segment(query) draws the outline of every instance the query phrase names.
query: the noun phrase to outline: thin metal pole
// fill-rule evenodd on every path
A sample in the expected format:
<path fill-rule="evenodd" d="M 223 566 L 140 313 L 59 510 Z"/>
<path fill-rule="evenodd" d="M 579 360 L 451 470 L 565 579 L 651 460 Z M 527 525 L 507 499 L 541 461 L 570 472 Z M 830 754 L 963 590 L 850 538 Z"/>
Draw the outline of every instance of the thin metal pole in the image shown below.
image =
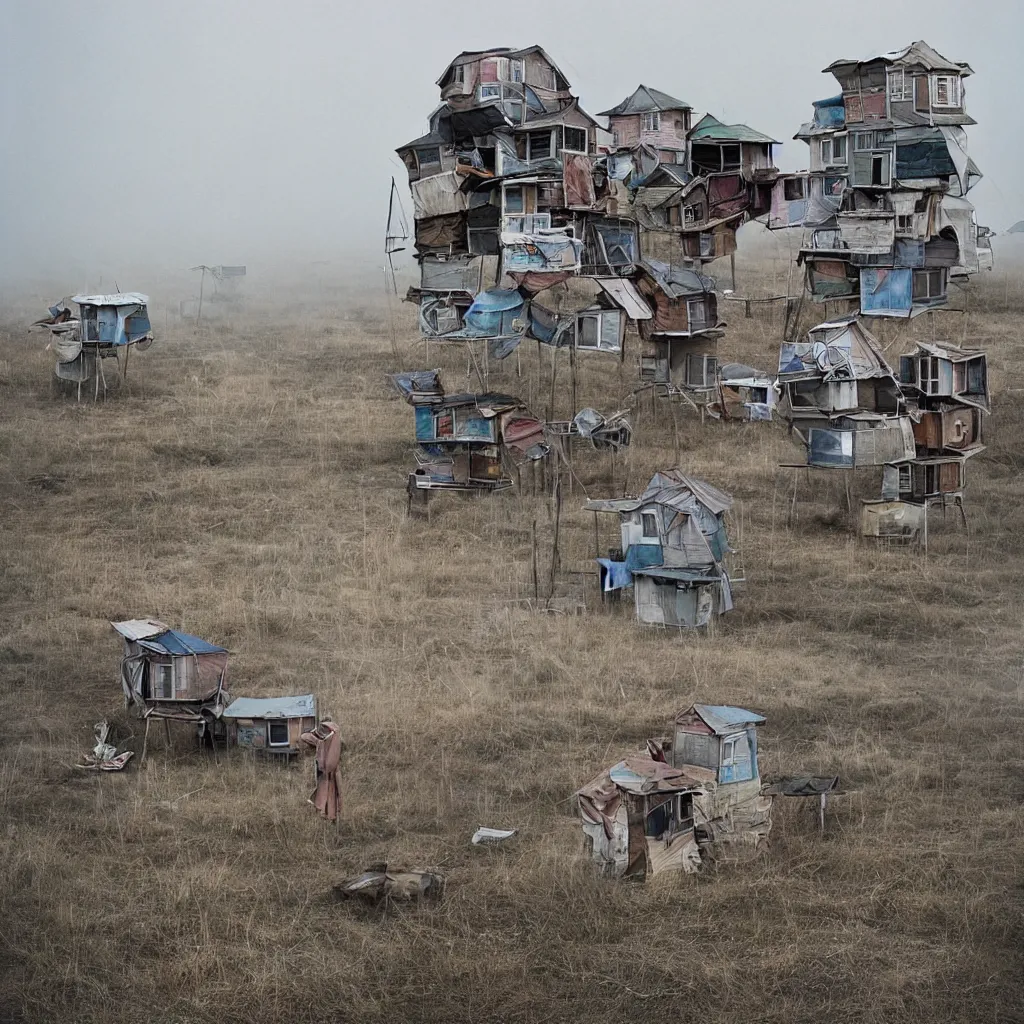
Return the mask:
<path fill-rule="evenodd" d="M 201 269 L 201 285 L 197 315 L 197 327 L 201 319 L 201 313 L 202 309 L 204 285 L 206 268 L 205 265 Z"/>

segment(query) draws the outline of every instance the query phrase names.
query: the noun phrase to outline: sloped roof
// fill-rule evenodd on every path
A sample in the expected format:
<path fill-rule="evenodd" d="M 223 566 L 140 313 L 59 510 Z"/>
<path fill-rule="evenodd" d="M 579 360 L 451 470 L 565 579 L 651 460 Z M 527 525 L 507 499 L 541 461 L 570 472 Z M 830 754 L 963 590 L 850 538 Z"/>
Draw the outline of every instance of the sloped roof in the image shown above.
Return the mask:
<path fill-rule="evenodd" d="M 110 622 L 114 629 L 127 640 L 135 641 L 141 638 L 156 636 L 167 631 L 169 627 L 158 620 L 152 619 L 143 619 L 141 620 L 128 620 L 117 622 Z"/>
<path fill-rule="evenodd" d="M 138 646 L 153 653 L 172 656 L 182 656 L 227 653 L 226 649 L 217 645 L 213 644 L 193 635 L 170 629 L 158 635 L 137 640 Z"/>
<path fill-rule="evenodd" d="M 1012 226 L 1008 229 L 1007 233 L 1024 233 L 1024 220 L 1022 220 L 1017 222 Z"/>
<path fill-rule="evenodd" d="M 948 71 L 966 76 L 974 72 L 966 62 L 953 62 L 944 57 L 923 40 L 918 40 L 901 49 L 873 55 L 859 59 L 842 59 L 835 61 L 823 70 L 827 73 L 846 67 L 853 67 L 878 61 L 883 61 L 888 64 L 909 65 L 920 65 L 931 71 Z"/>
<path fill-rule="evenodd" d="M 647 753 L 637 753 L 626 758 L 601 773 L 589 783 L 578 790 L 576 794 L 592 801 L 600 808 L 616 797 L 616 789 L 639 795 L 653 793 L 676 792 L 700 790 L 714 781 L 714 774 L 695 766 L 688 766 L 684 769 L 676 768 L 663 761 L 656 761 Z"/>
<path fill-rule="evenodd" d="M 734 706 L 727 706 L 695 704 L 677 713 L 676 722 L 679 722 L 691 713 L 695 714 L 717 735 L 721 735 L 734 732 L 741 726 L 749 724 L 761 724 L 767 721 L 764 717 L 754 712 Z"/>
<path fill-rule="evenodd" d="M 657 112 L 675 110 L 688 110 L 693 109 L 689 104 L 660 91 L 641 84 L 631 95 L 614 107 L 608 110 L 600 112 L 599 116 L 622 116 L 652 112 Z"/>
<path fill-rule="evenodd" d="M 223 712 L 224 718 L 274 718 L 279 719 L 309 717 L 315 717 L 315 698 L 313 694 L 265 698 L 238 697 Z"/>
<path fill-rule="evenodd" d="M 437 86 L 441 85 L 451 69 L 456 66 L 470 64 L 484 58 L 491 57 L 521 58 L 533 53 L 539 53 L 568 85 L 568 80 L 547 53 L 538 44 L 518 50 L 505 47 L 499 47 L 477 51 L 463 51 L 451 61 L 437 81 Z"/>
<path fill-rule="evenodd" d="M 712 280 L 688 268 L 654 259 L 640 260 L 640 266 L 655 282 L 660 289 L 671 298 L 677 298 L 712 291 L 714 286 Z"/>
<path fill-rule="evenodd" d="M 705 139 L 713 141 L 724 141 L 769 144 L 780 144 L 776 140 L 743 124 L 726 125 L 710 114 L 706 114 L 691 130 L 690 139 Z"/>
<path fill-rule="evenodd" d="M 700 504 L 716 515 L 720 514 L 732 508 L 733 500 L 729 494 L 700 479 L 688 476 L 678 469 L 655 472 L 641 498 L 641 503 L 652 502 L 664 504 L 685 512 L 691 511 L 695 502 Z"/>
<path fill-rule="evenodd" d="M 525 130 L 557 125 L 562 124 L 566 115 L 575 109 L 595 127 L 603 127 L 588 113 L 580 107 L 578 98 L 573 97 L 569 103 L 556 110 L 528 121 L 520 127 Z"/>
<path fill-rule="evenodd" d="M 146 305 L 149 300 L 146 294 L 130 292 L 128 293 L 118 293 L 102 295 L 75 295 L 70 299 L 80 305 L 111 306 Z"/>

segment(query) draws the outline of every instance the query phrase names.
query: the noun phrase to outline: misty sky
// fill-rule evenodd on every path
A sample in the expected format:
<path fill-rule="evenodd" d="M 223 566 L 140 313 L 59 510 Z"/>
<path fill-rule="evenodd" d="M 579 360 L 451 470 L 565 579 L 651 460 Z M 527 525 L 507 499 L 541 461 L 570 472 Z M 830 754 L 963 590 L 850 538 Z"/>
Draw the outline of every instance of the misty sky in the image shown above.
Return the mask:
<path fill-rule="evenodd" d="M 791 137 L 811 113 L 811 100 L 836 93 L 836 81 L 819 70 L 836 58 L 866 56 L 923 38 L 950 59 L 969 61 L 976 74 L 967 81 L 967 109 L 980 124 L 968 129 L 972 155 L 986 177 L 971 193 L 981 221 L 1001 232 L 1024 214 L 1018 174 L 1024 158 L 1017 81 L 1024 17 L 1018 0 L 859 2 L 612 2 L 608 0 L 512 0 L 506 4 L 324 0 L 0 0 L 0 282 L 10 285 L 23 276 L 68 275 L 70 285 L 101 272 L 118 274 L 127 289 L 135 266 L 183 268 L 195 263 L 338 262 L 364 257 L 369 266 L 380 265 L 390 176 L 406 177 L 393 148 L 426 131 L 426 118 L 439 99 L 435 81 L 453 56 L 464 49 L 541 44 L 557 62 L 590 113 L 611 107 L 643 81 L 729 121 L 742 121 L 783 141 L 776 162 L 788 171 L 807 166 L 807 146 Z"/>

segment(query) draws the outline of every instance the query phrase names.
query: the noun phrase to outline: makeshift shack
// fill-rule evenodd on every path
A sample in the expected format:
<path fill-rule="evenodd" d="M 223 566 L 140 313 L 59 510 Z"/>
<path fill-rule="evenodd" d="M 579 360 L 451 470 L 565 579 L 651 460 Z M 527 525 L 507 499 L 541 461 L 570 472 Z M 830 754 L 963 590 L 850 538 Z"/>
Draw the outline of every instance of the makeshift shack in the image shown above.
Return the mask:
<path fill-rule="evenodd" d="M 229 697 L 227 683 L 228 650 L 193 635 L 178 631 L 153 618 L 110 623 L 125 642 L 119 674 L 127 703 L 138 705 L 146 722 L 146 736 L 140 761 L 145 759 L 150 724 L 153 719 L 165 720 L 166 740 L 170 740 L 169 721 L 177 721 L 195 724 L 199 739 L 214 743 L 224 738 L 224 728 L 221 717 Z"/>
<path fill-rule="evenodd" d="M 710 414 L 724 420 L 740 421 L 771 421 L 777 401 L 776 382 L 765 373 L 747 365 L 735 363 L 728 363 L 718 367 L 718 389 L 714 400 L 708 404 L 707 409 Z"/>
<path fill-rule="evenodd" d="M 708 822 L 709 787 L 713 789 L 712 773 L 696 770 L 691 773 L 654 759 L 647 753 L 638 753 L 625 759 L 603 772 L 576 793 L 588 854 L 604 873 L 614 877 L 641 876 L 672 870 L 693 873 L 702 865 L 695 827 Z"/>
<path fill-rule="evenodd" d="M 676 470 L 657 472 L 639 498 L 591 500 L 584 505 L 586 511 L 617 514 L 620 522 L 621 546 L 616 557 L 597 558 L 602 597 L 632 587 L 637 619 L 643 624 L 682 627 L 707 626 L 713 618 L 733 608 L 732 589 L 726 558 L 730 551 L 724 516 L 734 504 L 731 497 L 711 485 Z"/>
<path fill-rule="evenodd" d="M 766 721 L 761 715 L 736 707 L 693 704 L 675 716 L 673 741 L 664 745 L 649 740 L 647 751 L 625 758 L 576 792 L 586 852 L 604 873 L 616 877 L 655 874 L 666 871 L 696 872 L 705 860 L 744 859 L 765 849 L 771 826 L 771 797 L 763 794 L 757 760 L 757 727 Z"/>
<path fill-rule="evenodd" d="M 300 736 L 316 727 L 316 702 L 313 694 L 270 698 L 238 697 L 222 713 L 227 726 L 228 744 L 262 753 L 289 757 L 300 753 Z"/>
<path fill-rule="evenodd" d="M 55 337 L 52 347 L 57 357 L 55 372 L 58 379 L 77 384 L 79 399 L 82 384 L 91 379 L 95 380 L 94 397 L 98 399 L 100 384 L 106 394 L 107 384 L 103 361 L 113 358 L 118 372 L 126 376 L 129 354 L 132 347 L 147 348 L 152 342 L 152 331 L 148 311 L 148 296 L 133 292 L 103 295 L 76 295 L 49 308 L 50 316 L 37 321 L 32 325 L 50 331 Z M 69 302 L 77 304 L 79 309 L 78 317 L 72 315 Z"/>
<path fill-rule="evenodd" d="M 110 623 L 124 640 L 124 652 L 121 663 L 121 679 L 127 703 L 135 703 L 148 711 L 166 706 L 169 711 L 180 706 L 184 712 L 191 713 L 192 706 L 221 705 L 227 692 L 227 650 L 193 635 L 174 630 L 157 620 L 145 619 Z"/>
<path fill-rule="evenodd" d="M 542 422 L 529 414 L 521 401 L 513 396 L 494 393 L 448 395 L 441 385 L 439 370 L 409 372 L 389 375 L 388 380 L 415 410 L 415 435 L 418 446 L 417 467 L 410 475 L 408 483 L 409 494 L 441 489 L 467 491 L 494 490 L 512 486 L 510 471 L 516 460 L 536 460 L 545 458 L 549 451 Z"/>

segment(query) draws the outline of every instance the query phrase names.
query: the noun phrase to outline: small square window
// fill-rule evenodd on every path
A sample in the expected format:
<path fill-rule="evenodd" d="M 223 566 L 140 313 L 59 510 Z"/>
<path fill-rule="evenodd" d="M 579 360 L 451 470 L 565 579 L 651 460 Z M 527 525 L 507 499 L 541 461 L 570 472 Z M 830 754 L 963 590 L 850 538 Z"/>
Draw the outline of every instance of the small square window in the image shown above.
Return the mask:
<path fill-rule="evenodd" d="M 645 132 L 656 132 L 660 130 L 660 112 L 656 111 L 642 114 L 642 130 Z"/>
<path fill-rule="evenodd" d="M 587 151 L 587 134 L 584 129 L 564 126 L 564 149 L 568 151 L 585 154 Z"/>
<path fill-rule="evenodd" d="M 783 188 L 785 201 L 798 201 L 806 198 L 806 179 L 798 177 L 784 179 Z"/>
<path fill-rule="evenodd" d="M 289 735 L 288 724 L 286 720 L 268 720 L 267 724 L 268 742 L 268 746 L 285 746 L 289 745 Z"/>
<path fill-rule="evenodd" d="M 519 187 L 507 187 L 504 191 L 504 212 L 507 214 L 520 214 L 524 212 L 524 193 L 523 189 L 520 185 Z"/>

